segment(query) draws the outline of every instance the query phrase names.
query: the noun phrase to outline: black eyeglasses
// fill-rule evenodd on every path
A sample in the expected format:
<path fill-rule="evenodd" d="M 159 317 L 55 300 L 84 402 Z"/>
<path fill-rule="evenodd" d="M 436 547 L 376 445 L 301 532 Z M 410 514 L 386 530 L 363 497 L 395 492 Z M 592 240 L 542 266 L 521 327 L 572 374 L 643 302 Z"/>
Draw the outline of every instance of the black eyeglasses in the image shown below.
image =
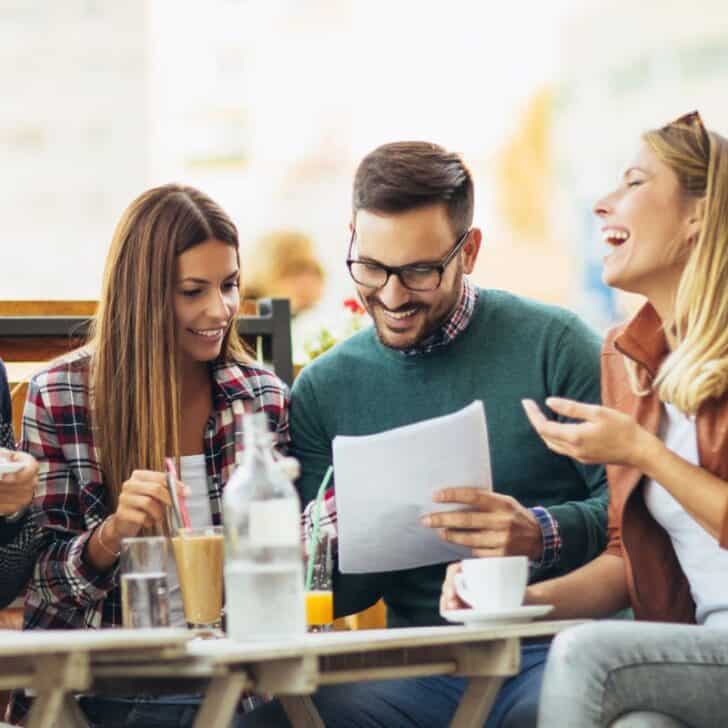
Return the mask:
<path fill-rule="evenodd" d="M 357 231 L 353 229 L 346 263 L 352 278 L 356 283 L 367 288 L 376 289 L 383 288 L 387 283 L 391 275 L 397 276 L 404 287 L 412 291 L 421 292 L 436 290 L 440 286 L 445 269 L 461 249 L 466 241 L 471 230 L 469 229 L 457 240 L 453 247 L 440 262 L 431 264 L 419 263 L 401 266 L 388 266 L 375 262 L 364 261 L 351 258 L 352 251 Z"/>

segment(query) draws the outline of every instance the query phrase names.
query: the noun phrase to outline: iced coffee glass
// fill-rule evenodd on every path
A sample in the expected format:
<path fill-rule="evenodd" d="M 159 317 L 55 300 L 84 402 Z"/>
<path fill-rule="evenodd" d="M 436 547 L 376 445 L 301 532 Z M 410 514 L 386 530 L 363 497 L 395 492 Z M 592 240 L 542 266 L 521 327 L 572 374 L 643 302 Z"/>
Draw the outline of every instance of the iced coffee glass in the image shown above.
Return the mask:
<path fill-rule="evenodd" d="M 195 528 L 180 528 L 171 540 L 174 552 L 182 595 L 185 619 L 191 629 L 219 631 L 221 627 L 221 621 L 223 586 L 223 531 L 221 526 L 206 526 Z"/>

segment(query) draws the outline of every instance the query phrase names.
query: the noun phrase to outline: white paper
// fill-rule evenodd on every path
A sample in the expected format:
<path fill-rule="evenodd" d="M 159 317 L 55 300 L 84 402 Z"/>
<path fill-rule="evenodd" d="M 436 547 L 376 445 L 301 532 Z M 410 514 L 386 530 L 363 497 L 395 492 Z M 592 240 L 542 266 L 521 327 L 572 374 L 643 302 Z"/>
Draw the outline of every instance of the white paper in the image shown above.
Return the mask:
<path fill-rule="evenodd" d="M 362 573 L 399 570 L 456 560 L 470 555 L 470 549 L 442 541 L 434 530 L 420 525 L 419 518 L 424 514 L 437 511 L 466 509 L 462 504 L 437 504 L 432 501 L 433 492 L 444 487 L 470 486 L 493 490 L 484 404 L 478 400 L 455 413 L 368 436 L 336 436 L 333 441 L 333 454 L 338 522 L 339 567 L 342 573 Z"/>

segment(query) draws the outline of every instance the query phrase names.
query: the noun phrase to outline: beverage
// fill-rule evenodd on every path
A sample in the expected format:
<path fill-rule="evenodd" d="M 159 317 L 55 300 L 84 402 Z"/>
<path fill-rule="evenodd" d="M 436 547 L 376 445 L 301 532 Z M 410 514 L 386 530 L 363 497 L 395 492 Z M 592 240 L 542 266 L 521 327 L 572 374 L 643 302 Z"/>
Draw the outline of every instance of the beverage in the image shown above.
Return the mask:
<path fill-rule="evenodd" d="M 122 573 L 121 582 L 122 614 L 123 626 L 129 628 L 137 628 L 169 626 L 169 608 L 166 572 L 146 572 L 142 573 Z"/>
<path fill-rule="evenodd" d="M 333 624 L 333 594 L 331 590 L 311 590 L 306 592 L 305 596 L 306 604 L 306 616 L 309 627 L 318 627 Z"/>
<path fill-rule="evenodd" d="M 220 527 L 206 527 L 198 529 L 180 529 L 177 536 L 172 538 L 172 542 L 183 601 L 186 622 L 195 627 L 210 627 L 219 625 L 221 617 L 222 603 L 224 542 Z"/>
<path fill-rule="evenodd" d="M 242 641 L 286 637 L 305 634 L 306 628 L 300 531 L 300 502 L 293 485 L 273 457 L 273 437 L 268 428 L 267 417 L 263 412 L 244 416 L 245 449 L 243 462 L 227 483 L 223 496 L 226 558 L 225 573 L 227 632 L 231 639 Z"/>
<path fill-rule="evenodd" d="M 291 608 L 303 601 L 303 586 L 300 566 L 293 562 L 262 565 L 247 561 L 238 561 L 226 565 L 225 572 L 227 620 L 227 635 L 235 641 L 263 639 L 285 635 L 302 634 L 307 630 L 302 610 Z"/>

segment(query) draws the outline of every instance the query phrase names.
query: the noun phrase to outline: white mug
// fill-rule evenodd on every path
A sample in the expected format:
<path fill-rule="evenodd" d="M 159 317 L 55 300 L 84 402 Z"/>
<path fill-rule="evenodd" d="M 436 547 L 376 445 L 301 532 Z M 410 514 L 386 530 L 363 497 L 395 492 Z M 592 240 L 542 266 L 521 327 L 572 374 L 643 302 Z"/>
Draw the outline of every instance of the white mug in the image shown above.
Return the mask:
<path fill-rule="evenodd" d="M 521 606 L 524 597 L 528 579 L 528 560 L 526 556 L 501 557 L 465 559 L 462 563 L 462 571 L 457 573 L 454 580 L 456 590 L 461 599 L 475 609 L 492 611 L 510 609 Z"/>

